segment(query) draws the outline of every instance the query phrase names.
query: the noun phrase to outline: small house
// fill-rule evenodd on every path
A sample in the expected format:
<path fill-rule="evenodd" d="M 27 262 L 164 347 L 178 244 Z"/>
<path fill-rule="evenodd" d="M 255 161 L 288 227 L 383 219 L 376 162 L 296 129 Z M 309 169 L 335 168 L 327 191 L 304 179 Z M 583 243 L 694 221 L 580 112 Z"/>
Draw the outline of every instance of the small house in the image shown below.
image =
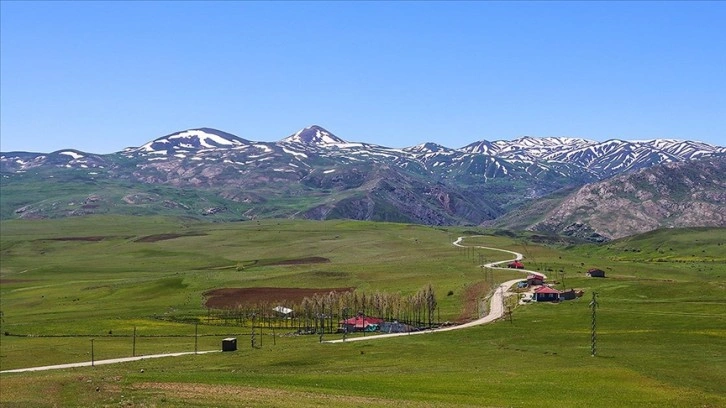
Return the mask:
<path fill-rule="evenodd" d="M 602 270 L 594 268 L 588 270 L 587 275 L 589 277 L 599 277 L 604 278 L 605 276 L 605 272 Z"/>
<path fill-rule="evenodd" d="M 526 283 L 531 286 L 534 285 L 542 285 L 544 282 L 544 278 L 542 275 L 536 274 L 530 274 L 527 278 Z"/>
<path fill-rule="evenodd" d="M 379 329 L 384 320 L 380 318 L 358 315 L 344 320 L 339 321 L 339 331 L 345 332 L 364 331 L 368 332 L 380 330 Z"/>
<path fill-rule="evenodd" d="M 560 301 L 560 296 L 561 292 L 560 291 L 547 286 L 542 286 L 534 290 L 534 300 L 538 302 L 546 301 L 555 302 Z"/>
<path fill-rule="evenodd" d="M 518 260 L 516 260 L 508 264 L 508 268 L 523 269 L 524 269 L 524 265 Z"/>

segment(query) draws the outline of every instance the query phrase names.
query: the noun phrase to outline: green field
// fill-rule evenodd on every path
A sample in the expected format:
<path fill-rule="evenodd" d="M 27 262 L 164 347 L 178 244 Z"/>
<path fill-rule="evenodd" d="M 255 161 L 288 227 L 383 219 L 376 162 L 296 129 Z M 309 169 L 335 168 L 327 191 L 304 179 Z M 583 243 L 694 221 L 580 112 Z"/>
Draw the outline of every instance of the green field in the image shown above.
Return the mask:
<path fill-rule="evenodd" d="M 220 349 L 223 337 L 238 337 L 239 351 L 165 358 L 110 365 L 39 372 L 0 374 L 0 406 L 137 406 L 310 407 L 325 404 L 333 406 L 471 407 L 590 406 L 726 407 L 726 232 L 722 229 L 663 230 L 601 245 L 544 245 L 541 237 L 475 228 L 444 228 L 372 222 L 267 220 L 232 223 L 203 223 L 190 219 L 151 217 L 98 216 L 36 221 L 20 220 L 0 222 L 0 311 L 0 370 L 85 361 L 99 359 L 184 351 Z M 464 244 L 503 248 L 524 253 L 526 267 L 543 271 L 562 288 L 581 288 L 585 297 L 556 304 L 530 304 L 514 308 L 512 319 L 460 331 L 339 344 L 320 343 L 319 335 L 295 335 L 295 328 L 259 329 L 254 349 L 251 344 L 250 327 L 210 320 L 203 293 L 209 289 L 266 287 L 309 288 L 355 287 L 359 293 L 413 294 L 428 283 L 436 290 L 439 322 L 476 318 L 475 300 L 490 291 L 487 274 L 478 264 L 509 257 L 502 253 L 478 249 L 460 249 L 450 245 L 459 235 L 485 235 L 464 239 Z M 597 356 L 591 357 L 591 311 L 588 305 L 593 291 L 598 292 L 597 327 Z M 496 283 L 525 275 L 515 271 L 495 271 Z M 284 265 L 281 261 L 321 257 L 330 262 Z M 606 271 L 607 279 L 587 278 L 583 272 L 595 266 Z M 340 338 L 340 333 L 324 333 L 324 340 Z"/>

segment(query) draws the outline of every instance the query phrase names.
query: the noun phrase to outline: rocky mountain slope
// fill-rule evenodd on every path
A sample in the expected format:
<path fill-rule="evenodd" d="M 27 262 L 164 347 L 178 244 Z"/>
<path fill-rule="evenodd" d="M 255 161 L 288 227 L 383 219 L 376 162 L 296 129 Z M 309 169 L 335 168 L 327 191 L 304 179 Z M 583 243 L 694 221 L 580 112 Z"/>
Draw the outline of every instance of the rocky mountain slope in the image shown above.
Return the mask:
<path fill-rule="evenodd" d="M 596 142 L 583 139 L 525 137 L 511 141 L 480 141 L 461 148 L 451 148 L 431 143 L 400 149 L 358 142 L 349 142 L 318 126 L 310 126 L 276 142 L 253 141 L 211 128 L 191 129 L 157 138 L 141 146 L 128 148 L 114 154 L 100 155 L 68 149 L 51 153 L 8 152 L 0 154 L 0 166 L 2 189 L 0 217 L 53 217 L 98 213 L 173 214 L 211 217 L 215 219 L 251 219 L 259 217 L 344 218 L 411 222 L 435 225 L 478 224 L 499 217 L 533 199 L 540 199 L 564 188 L 575 188 L 619 174 L 666 163 L 676 163 L 726 154 L 726 149 L 698 142 L 669 140 Z"/>
<path fill-rule="evenodd" d="M 593 240 L 614 239 L 662 228 L 706 226 L 726 227 L 726 156 L 682 162 L 671 162 L 629 173 L 621 174 L 606 180 L 585 185 L 546 208 L 540 220 L 525 227 L 536 231 L 569 235 Z M 524 218 L 513 215 L 505 223 L 511 225 Z M 518 209 L 520 215 L 528 212 L 523 209 Z"/>

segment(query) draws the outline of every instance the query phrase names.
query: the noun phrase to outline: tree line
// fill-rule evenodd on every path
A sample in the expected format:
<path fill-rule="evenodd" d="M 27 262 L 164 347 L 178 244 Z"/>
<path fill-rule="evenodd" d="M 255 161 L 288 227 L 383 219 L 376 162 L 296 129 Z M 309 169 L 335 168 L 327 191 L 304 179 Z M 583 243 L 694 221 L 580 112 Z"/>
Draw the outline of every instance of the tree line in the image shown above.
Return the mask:
<path fill-rule="evenodd" d="M 369 293 L 354 291 L 339 292 L 333 291 L 304 298 L 298 302 L 293 302 L 282 299 L 278 301 L 262 301 L 251 304 L 243 304 L 221 309 L 208 309 L 207 322 L 218 322 L 228 325 L 295 329 L 302 333 L 333 333 L 339 330 L 341 321 L 357 316 L 380 318 L 387 322 L 397 322 L 410 326 L 415 329 L 431 328 L 438 324 L 436 317 L 438 304 L 435 292 L 430 283 L 412 294 L 388 293 L 381 292 Z M 274 310 L 278 305 L 293 310 L 286 314 Z"/>

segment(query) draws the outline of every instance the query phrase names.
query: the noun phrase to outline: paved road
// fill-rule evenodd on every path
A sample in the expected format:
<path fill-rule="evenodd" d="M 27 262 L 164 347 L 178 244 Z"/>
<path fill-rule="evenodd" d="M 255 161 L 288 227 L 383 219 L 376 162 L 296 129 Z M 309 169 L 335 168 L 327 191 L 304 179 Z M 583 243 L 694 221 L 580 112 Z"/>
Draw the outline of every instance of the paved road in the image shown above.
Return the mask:
<path fill-rule="evenodd" d="M 94 365 L 101 365 L 135 361 L 147 359 L 178 356 L 196 354 L 204 354 L 216 352 L 220 352 L 222 350 L 208 350 L 210 351 L 188 352 L 173 353 L 150 355 L 140 356 L 102 360 L 84 362 L 45 366 L 26 368 L 8 370 L 0 371 L 0 373 L 16 373 L 36 371 L 40 371 L 81 367 L 86 367 Z"/>
<path fill-rule="evenodd" d="M 490 303 L 489 314 L 479 319 L 464 324 L 429 330 L 405 333 L 376 334 L 364 337 L 358 337 L 325 341 L 323 343 L 336 343 L 356 341 L 361 341 L 401 336 L 428 334 L 462 329 L 489 323 L 498 319 L 504 315 L 504 299 L 511 287 L 523 279 L 515 279 L 500 284 L 491 296 Z M 478 248 L 509 253 L 515 256 L 516 258 L 493 262 L 482 265 L 484 267 L 495 269 L 512 270 L 506 267 L 502 267 L 497 265 L 523 259 L 523 255 L 520 253 L 503 249 L 480 246 L 474 246 Z M 545 278 L 547 277 L 540 272 L 523 269 L 516 269 L 516 271 L 526 273 L 535 273 L 541 275 Z M 460 237 L 452 244 L 456 246 L 465 247 L 461 243 L 465 237 Z"/>

